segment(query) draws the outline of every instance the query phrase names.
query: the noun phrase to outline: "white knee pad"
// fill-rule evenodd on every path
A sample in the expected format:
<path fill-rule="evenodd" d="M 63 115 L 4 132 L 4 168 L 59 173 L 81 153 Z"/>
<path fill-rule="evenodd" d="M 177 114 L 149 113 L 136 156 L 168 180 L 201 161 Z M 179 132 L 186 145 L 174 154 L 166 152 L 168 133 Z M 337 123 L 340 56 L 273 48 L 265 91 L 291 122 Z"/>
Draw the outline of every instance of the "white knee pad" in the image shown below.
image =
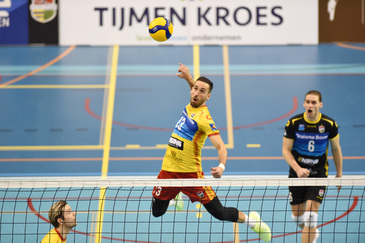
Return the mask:
<path fill-rule="evenodd" d="M 306 227 L 313 228 L 317 227 L 318 214 L 315 212 L 311 211 L 307 211 L 303 214 L 304 218 L 304 224 Z"/>
<path fill-rule="evenodd" d="M 294 222 L 302 228 L 304 224 L 304 214 L 299 216 L 296 216 L 292 214 L 291 216 Z"/>

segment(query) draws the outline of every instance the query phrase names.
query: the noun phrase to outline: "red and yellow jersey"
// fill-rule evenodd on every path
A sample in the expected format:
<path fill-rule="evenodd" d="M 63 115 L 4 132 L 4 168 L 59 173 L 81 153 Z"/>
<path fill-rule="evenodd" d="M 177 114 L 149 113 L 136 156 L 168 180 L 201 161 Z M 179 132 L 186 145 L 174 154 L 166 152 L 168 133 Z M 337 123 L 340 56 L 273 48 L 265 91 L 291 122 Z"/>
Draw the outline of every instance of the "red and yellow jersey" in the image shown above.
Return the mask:
<path fill-rule="evenodd" d="M 174 130 L 169 141 L 167 150 L 164 157 L 162 165 L 162 170 L 173 172 L 202 172 L 201 159 L 201 150 L 208 136 L 219 135 L 219 130 L 215 127 L 215 123 L 211 117 L 207 106 L 203 106 L 198 108 L 194 108 L 189 103 L 185 108 L 180 119 L 175 126 Z"/>
<path fill-rule="evenodd" d="M 41 242 L 42 243 L 66 243 L 66 239 L 63 239 L 61 235 L 57 230 L 58 229 L 53 228 L 52 230 L 48 232 L 48 233 L 43 239 Z"/>

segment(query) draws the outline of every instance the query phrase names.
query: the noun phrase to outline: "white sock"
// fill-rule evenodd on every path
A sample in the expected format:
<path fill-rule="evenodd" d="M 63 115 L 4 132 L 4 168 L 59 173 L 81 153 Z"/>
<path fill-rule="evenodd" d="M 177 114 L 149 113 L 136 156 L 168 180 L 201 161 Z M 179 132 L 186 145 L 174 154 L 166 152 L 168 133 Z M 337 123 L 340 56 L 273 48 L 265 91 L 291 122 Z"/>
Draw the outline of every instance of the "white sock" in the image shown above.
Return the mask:
<path fill-rule="evenodd" d="M 245 219 L 244 223 L 246 223 L 251 229 L 254 228 L 257 222 L 255 219 L 251 218 L 247 215 L 245 213 Z"/>

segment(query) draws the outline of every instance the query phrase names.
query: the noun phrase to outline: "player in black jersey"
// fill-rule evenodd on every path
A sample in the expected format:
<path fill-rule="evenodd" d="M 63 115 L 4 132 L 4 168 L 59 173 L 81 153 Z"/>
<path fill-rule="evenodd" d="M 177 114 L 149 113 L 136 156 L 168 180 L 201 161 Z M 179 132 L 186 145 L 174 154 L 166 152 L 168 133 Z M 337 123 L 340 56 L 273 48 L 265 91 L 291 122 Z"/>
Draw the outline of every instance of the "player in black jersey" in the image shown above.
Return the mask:
<path fill-rule="evenodd" d="M 323 106 L 321 93 L 315 90 L 311 90 L 306 94 L 304 102 L 305 112 L 292 117 L 286 124 L 283 140 L 282 151 L 284 158 L 290 167 L 289 174 L 289 178 L 324 177 L 328 177 L 328 162 L 327 155 L 329 142 L 331 145 L 331 149 L 337 173 L 335 177 L 342 177 L 342 153 L 339 140 L 339 136 L 337 123 L 331 118 L 323 114 L 319 111 Z M 302 243 L 315 242 L 319 236 L 319 232 L 317 226 L 318 210 L 325 194 L 326 187 L 317 186 L 307 187 L 289 187 L 290 197 L 290 202 L 292 210 L 292 218 L 303 229 L 302 234 Z"/>

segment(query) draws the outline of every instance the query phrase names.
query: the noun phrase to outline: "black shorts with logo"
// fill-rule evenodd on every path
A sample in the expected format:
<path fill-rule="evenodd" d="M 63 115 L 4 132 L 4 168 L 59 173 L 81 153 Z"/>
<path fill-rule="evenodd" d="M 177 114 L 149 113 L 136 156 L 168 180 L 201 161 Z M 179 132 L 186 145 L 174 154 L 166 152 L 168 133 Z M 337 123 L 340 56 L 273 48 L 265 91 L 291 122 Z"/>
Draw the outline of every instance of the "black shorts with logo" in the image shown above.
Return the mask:
<path fill-rule="evenodd" d="M 297 205 L 303 203 L 308 200 L 318 201 L 316 202 L 322 203 L 325 194 L 326 188 L 326 186 L 289 186 L 289 194 L 290 204 L 293 205 Z"/>
<path fill-rule="evenodd" d="M 318 201 L 316 202 L 322 203 L 326 190 L 326 186 L 289 186 L 289 193 L 290 204 L 293 205 L 297 205 L 303 203 L 308 200 Z M 310 174 L 309 178 L 326 178 L 326 171 L 324 170 L 314 170 L 308 169 L 311 171 Z M 296 174 L 293 169 L 290 168 L 289 174 L 289 178 L 298 178 Z"/>

